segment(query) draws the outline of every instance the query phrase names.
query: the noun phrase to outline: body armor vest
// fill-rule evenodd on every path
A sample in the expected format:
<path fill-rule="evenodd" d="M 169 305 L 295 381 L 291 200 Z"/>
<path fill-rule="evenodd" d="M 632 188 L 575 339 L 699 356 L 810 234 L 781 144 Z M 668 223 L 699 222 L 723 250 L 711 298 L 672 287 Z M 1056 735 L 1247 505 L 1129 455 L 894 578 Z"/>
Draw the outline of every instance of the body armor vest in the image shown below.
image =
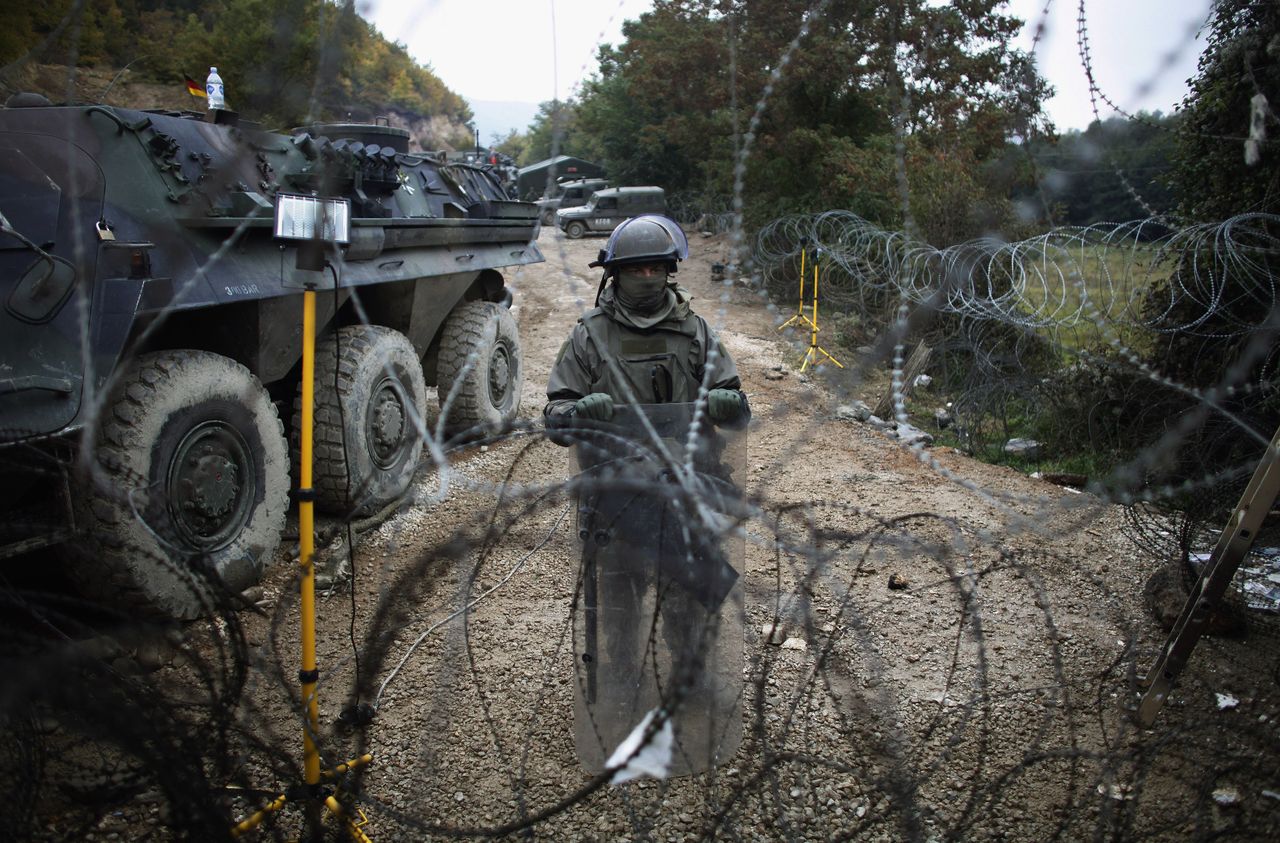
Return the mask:
<path fill-rule="evenodd" d="M 657 404 L 693 402 L 704 372 L 706 353 L 706 328 L 702 319 L 692 312 L 681 322 L 665 322 L 644 331 L 637 330 L 618 323 L 597 308 L 586 313 L 581 319 L 588 336 L 602 359 L 601 371 L 594 374 L 589 392 L 604 392 L 621 401 L 633 395 L 636 402 Z M 626 383 L 618 383 L 620 376 Z"/>

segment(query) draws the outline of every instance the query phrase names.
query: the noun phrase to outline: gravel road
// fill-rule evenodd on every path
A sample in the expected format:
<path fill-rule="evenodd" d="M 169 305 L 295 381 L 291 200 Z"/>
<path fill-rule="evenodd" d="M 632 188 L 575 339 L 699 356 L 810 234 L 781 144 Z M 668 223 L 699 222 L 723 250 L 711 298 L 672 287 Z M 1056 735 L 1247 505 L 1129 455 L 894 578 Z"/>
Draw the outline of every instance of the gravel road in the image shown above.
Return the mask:
<path fill-rule="evenodd" d="M 458 452 L 444 468 L 423 468 L 409 502 L 356 542 L 354 590 L 341 589 L 320 600 L 321 718 L 326 762 L 369 750 L 375 757 L 360 781 L 372 839 L 409 841 L 507 835 L 554 841 L 831 840 L 1261 839 L 1280 830 L 1275 646 L 1264 630 L 1244 640 L 1205 639 L 1154 730 L 1138 730 L 1129 717 L 1135 678 L 1149 666 L 1165 636 L 1143 606 L 1143 587 L 1158 565 L 1129 543 L 1121 508 L 943 448 L 908 451 L 870 427 L 836 417 L 836 406 L 859 397 L 875 403 L 887 374 L 844 351 L 846 369 L 798 373 L 805 338 L 776 330 L 782 316 L 751 291 L 712 280 L 711 264 L 729 259 L 727 239 L 696 234 L 679 276 L 735 357 L 754 408 L 744 489 L 757 510 L 747 527 L 745 574 L 744 740 L 738 754 L 710 774 L 616 785 L 598 783 L 580 767 L 574 753 L 572 618 L 579 554 L 563 483 L 575 471 L 569 452 L 530 432 Z M 548 260 L 512 276 L 526 371 L 521 417 L 539 418 L 550 365 L 578 315 L 591 304 L 599 277 L 586 267 L 602 240 L 571 241 L 544 229 L 539 242 Z M 298 723 L 288 704 L 296 653 L 292 565 L 280 564 L 265 585 L 270 617 L 247 620 L 255 665 L 241 722 L 282 753 L 293 752 Z M 351 696 L 357 662 L 366 682 L 359 699 L 378 707 L 371 726 L 354 734 L 332 724 Z"/>

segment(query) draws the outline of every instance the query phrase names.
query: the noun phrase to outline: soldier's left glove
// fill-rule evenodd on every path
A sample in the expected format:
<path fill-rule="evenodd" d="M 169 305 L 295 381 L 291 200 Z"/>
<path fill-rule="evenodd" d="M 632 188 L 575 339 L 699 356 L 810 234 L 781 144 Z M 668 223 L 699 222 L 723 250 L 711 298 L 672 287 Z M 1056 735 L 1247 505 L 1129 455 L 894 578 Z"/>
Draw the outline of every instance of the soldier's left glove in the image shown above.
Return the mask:
<path fill-rule="evenodd" d="M 605 393 L 592 393 L 577 400 L 574 405 L 574 413 L 579 417 L 596 421 L 607 422 L 613 418 L 614 412 L 614 405 L 611 396 Z"/>
<path fill-rule="evenodd" d="M 743 398 L 738 391 L 730 389 L 711 389 L 708 394 L 708 414 L 713 422 L 720 423 L 731 421 L 737 419 L 743 411 Z"/>

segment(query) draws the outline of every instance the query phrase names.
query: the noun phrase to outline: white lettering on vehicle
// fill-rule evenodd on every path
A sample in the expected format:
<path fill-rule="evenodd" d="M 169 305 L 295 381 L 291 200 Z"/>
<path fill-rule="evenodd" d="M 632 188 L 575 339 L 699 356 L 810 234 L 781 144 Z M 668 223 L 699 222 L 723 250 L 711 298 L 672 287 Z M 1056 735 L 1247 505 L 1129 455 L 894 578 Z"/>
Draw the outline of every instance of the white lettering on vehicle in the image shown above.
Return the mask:
<path fill-rule="evenodd" d="M 230 297 L 254 295 L 260 294 L 260 290 L 258 284 L 244 284 L 242 285 L 228 285 L 224 287 L 225 294 Z"/>

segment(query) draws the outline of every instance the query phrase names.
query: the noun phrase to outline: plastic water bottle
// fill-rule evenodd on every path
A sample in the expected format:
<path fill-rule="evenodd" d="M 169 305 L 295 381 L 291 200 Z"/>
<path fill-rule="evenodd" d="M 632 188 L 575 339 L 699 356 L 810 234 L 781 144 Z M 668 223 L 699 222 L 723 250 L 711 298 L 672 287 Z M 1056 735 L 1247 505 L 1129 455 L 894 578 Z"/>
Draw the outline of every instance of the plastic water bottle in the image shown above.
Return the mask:
<path fill-rule="evenodd" d="M 224 87 L 223 80 L 219 75 L 216 67 L 211 67 L 206 82 L 207 106 L 210 109 L 225 109 Z"/>

